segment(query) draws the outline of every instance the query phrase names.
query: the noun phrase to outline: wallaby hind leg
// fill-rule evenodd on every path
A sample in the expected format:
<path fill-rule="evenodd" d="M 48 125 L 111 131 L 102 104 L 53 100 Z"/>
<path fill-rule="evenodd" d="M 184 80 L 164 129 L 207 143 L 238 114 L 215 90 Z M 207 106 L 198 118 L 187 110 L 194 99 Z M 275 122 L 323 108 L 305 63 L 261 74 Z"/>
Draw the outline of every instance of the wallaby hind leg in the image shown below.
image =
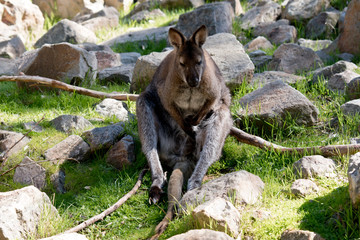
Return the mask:
<path fill-rule="evenodd" d="M 179 203 L 180 199 L 181 199 L 183 183 L 188 179 L 192 172 L 193 168 L 190 163 L 184 162 L 178 162 L 175 166 L 168 183 L 168 207 L 167 212 L 165 216 L 161 222 L 156 226 L 155 231 L 155 235 L 150 240 L 156 240 L 166 229 L 169 223 L 174 217 L 174 212 L 176 204 Z"/>
<path fill-rule="evenodd" d="M 155 203 L 159 201 L 162 191 L 162 187 L 165 181 L 165 177 L 160 161 L 157 149 L 158 141 L 158 133 L 156 128 L 156 124 L 157 118 L 151 105 L 148 101 L 145 95 L 141 95 L 137 102 L 137 109 L 139 136 L 141 140 L 142 144 L 142 149 L 147 159 L 150 170 L 151 168 L 152 182 L 153 182 L 149 192 L 149 200 Z"/>

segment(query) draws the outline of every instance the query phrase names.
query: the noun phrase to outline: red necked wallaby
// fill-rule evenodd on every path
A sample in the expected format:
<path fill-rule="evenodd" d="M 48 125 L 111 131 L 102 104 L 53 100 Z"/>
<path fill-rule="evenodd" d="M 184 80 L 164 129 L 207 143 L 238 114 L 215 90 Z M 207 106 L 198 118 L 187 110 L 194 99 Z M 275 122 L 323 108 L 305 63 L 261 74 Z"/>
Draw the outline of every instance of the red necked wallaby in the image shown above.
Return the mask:
<path fill-rule="evenodd" d="M 147 159 L 152 175 L 152 185 L 149 192 L 150 201 L 155 203 L 159 200 L 166 177 L 162 168 L 169 168 L 173 170 L 168 182 L 168 210 L 164 219 L 155 229 L 157 236 L 163 232 L 172 218 L 174 206 L 181 198 L 183 182 L 187 182 L 187 191 L 199 187 L 210 165 L 219 159 L 226 138 L 232 125 L 232 120 L 229 108 L 231 97 L 219 69 L 209 54 L 202 47 L 207 37 L 207 28 L 203 24 L 188 40 L 181 32 L 171 27 L 169 31 L 169 40 L 174 48 L 162 62 L 158 68 L 150 84 L 137 100 L 138 129 L 143 151 Z"/>

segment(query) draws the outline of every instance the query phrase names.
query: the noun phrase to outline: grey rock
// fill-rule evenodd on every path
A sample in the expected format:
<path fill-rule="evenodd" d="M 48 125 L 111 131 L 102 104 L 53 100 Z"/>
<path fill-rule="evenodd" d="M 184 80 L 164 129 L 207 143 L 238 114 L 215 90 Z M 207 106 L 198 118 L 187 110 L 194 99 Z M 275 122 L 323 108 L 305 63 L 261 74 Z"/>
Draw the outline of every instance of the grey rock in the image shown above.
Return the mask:
<path fill-rule="evenodd" d="M 111 6 L 116 8 L 117 10 L 121 10 L 125 12 L 126 13 L 130 11 L 130 9 L 131 5 L 135 2 L 132 0 L 104 0 L 104 4 L 107 6 Z"/>
<path fill-rule="evenodd" d="M 135 64 L 138 58 L 141 57 L 141 54 L 136 52 L 128 52 L 126 53 L 120 53 L 120 56 L 122 64 Z"/>
<path fill-rule="evenodd" d="M 325 48 L 329 46 L 332 42 L 331 40 L 312 40 L 300 38 L 299 40 L 298 38 L 297 44 L 303 47 L 311 48 L 312 50 L 317 51 Z"/>
<path fill-rule="evenodd" d="M 63 170 L 59 170 L 50 176 L 51 183 L 52 183 L 57 193 L 58 193 L 62 194 L 66 192 L 65 187 L 65 178 L 66 176 L 64 171 Z"/>
<path fill-rule="evenodd" d="M 35 123 L 37 122 L 32 121 L 31 122 L 27 122 L 22 125 L 24 125 L 24 129 L 29 130 L 31 130 L 33 132 L 42 132 L 43 130 L 43 128 L 39 125 Z"/>
<path fill-rule="evenodd" d="M 44 156 L 45 154 L 45 159 L 55 164 L 59 165 L 63 163 L 67 160 L 77 161 L 78 162 L 83 162 L 89 157 L 90 151 L 89 143 L 88 145 L 80 136 L 76 135 L 71 135 L 51 148 L 45 151 Z"/>
<path fill-rule="evenodd" d="M 241 27 L 244 29 L 248 29 L 256 27 L 262 23 L 267 23 L 276 21 L 276 20 L 281 14 L 281 8 L 279 4 L 275 2 L 271 1 L 260 1 L 256 6 L 247 11 L 241 19 Z"/>
<path fill-rule="evenodd" d="M 17 153 L 23 149 L 30 141 L 29 137 L 24 137 L 24 135 L 20 133 L 9 131 L 4 130 L 0 130 L 0 157 L 4 157 L 3 156 L 6 152 L 7 154 L 5 155 L 10 156 Z M 21 141 L 19 140 L 22 139 Z"/>
<path fill-rule="evenodd" d="M 65 234 L 56 235 L 51 237 L 40 239 L 41 240 L 88 240 L 88 238 L 84 235 L 77 233 L 63 233 Z"/>
<path fill-rule="evenodd" d="M 1 39 L 0 37 L 0 57 L 3 58 L 7 58 L 14 59 L 20 57 L 26 50 L 26 49 L 20 37 L 16 35 L 17 36 L 14 36 L 9 39 Z"/>
<path fill-rule="evenodd" d="M 169 240 L 185 240 L 183 239 L 190 240 L 235 240 L 225 233 L 212 230 L 208 229 L 197 229 L 195 230 L 191 230 L 187 232 L 182 234 L 176 235 L 168 239 Z"/>
<path fill-rule="evenodd" d="M 344 28 L 345 17 L 347 9 L 347 8 L 348 7 L 344 8 L 342 12 L 341 11 L 338 23 L 338 28 L 340 33 L 343 32 Z"/>
<path fill-rule="evenodd" d="M 240 204 L 253 204 L 260 198 L 264 188 L 264 183 L 259 177 L 248 172 L 243 170 L 235 172 L 229 173 L 218 178 L 210 181 L 204 184 L 200 187 L 189 191 L 185 193 L 180 202 L 183 207 L 194 205 L 192 206 L 196 206 L 204 202 L 208 201 L 217 197 L 221 197 L 226 200 L 230 200 L 228 196 L 233 196 L 235 203 Z"/>
<path fill-rule="evenodd" d="M 302 21 L 310 19 L 314 17 L 318 14 L 324 9 L 326 9 L 329 5 L 330 4 L 329 0 L 290 0 L 286 6 L 285 7 L 282 13 L 282 17 L 291 21 Z"/>
<path fill-rule="evenodd" d="M 239 108 L 236 112 L 241 119 L 247 116 L 251 119 L 252 123 L 261 127 L 264 127 L 265 122 L 282 124 L 289 114 L 299 125 L 313 125 L 316 123 L 319 112 L 317 108 L 302 94 L 298 91 L 280 80 L 267 84 L 263 87 L 252 92 L 246 95 L 239 100 Z"/>
<path fill-rule="evenodd" d="M 212 3 L 201 6 L 190 12 L 180 15 L 176 28 L 181 32 L 188 38 L 190 37 L 192 33 L 198 29 L 202 25 L 206 25 L 209 35 L 213 35 L 219 33 L 231 33 L 232 29 L 232 21 L 234 17 L 234 11 L 229 2 L 215 2 L 217 3 Z"/>
<path fill-rule="evenodd" d="M 332 65 L 321 68 L 316 69 L 312 74 L 313 74 L 313 76 L 312 80 L 314 83 L 318 81 L 321 77 L 325 79 L 326 80 L 330 79 L 333 75 L 349 70 L 349 71 L 353 71 L 359 67 L 356 64 L 341 60 L 343 61 L 339 61 Z"/>
<path fill-rule="evenodd" d="M 25 75 L 29 75 L 46 77 L 62 81 L 69 84 L 79 85 L 85 78 L 89 81 L 90 85 L 94 83 L 96 75 L 97 61 L 95 54 L 78 47 L 69 43 L 58 43 L 60 44 L 45 45 L 28 57 L 27 62 L 21 68 Z"/>
<path fill-rule="evenodd" d="M 171 52 L 169 51 L 165 52 L 154 52 L 144 56 L 139 57 L 135 65 L 133 73 L 133 76 L 130 88 L 130 92 L 135 92 L 133 91 L 139 92 L 143 91 L 150 82 L 151 81 L 156 70 L 160 64 L 163 59 Z"/>
<path fill-rule="evenodd" d="M 14 182 L 15 182 L 27 185 L 33 185 L 39 189 L 42 190 L 46 185 L 46 172 L 45 168 L 44 168 L 28 157 L 26 156 L 15 170 L 15 172 L 13 178 Z"/>
<path fill-rule="evenodd" d="M 309 178 L 318 177 L 332 177 L 336 176 L 335 173 L 335 164 L 333 160 L 328 158 L 326 158 L 320 155 L 314 155 L 310 156 L 306 156 L 297 161 L 293 164 L 293 173 L 299 177 L 307 179 Z"/>
<path fill-rule="evenodd" d="M 239 211 L 236 209 L 232 203 L 220 197 L 217 197 L 200 205 L 195 208 L 191 213 L 195 221 L 199 223 L 202 228 L 206 228 L 211 225 L 213 230 L 227 233 L 235 237 L 239 236 L 240 221 L 241 219 Z"/>
<path fill-rule="evenodd" d="M 298 73 L 304 72 L 308 71 L 312 69 L 316 69 L 323 66 L 323 62 L 317 55 L 314 51 L 308 48 L 302 47 L 296 44 L 290 43 L 285 43 L 280 46 L 274 53 L 273 58 L 268 67 L 272 70 L 282 71 L 293 74 Z"/>
<path fill-rule="evenodd" d="M 320 38 L 327 38 L 331 37 L 331 35 L 336 33 L 336 26 L 340 15 L 339 12 L 335 12 L 325 11 L 326 12 L 322 12 L 313 18 L 307 23 L 305 32 L 307 38 L 315 39 Z"/>
<path fill-rule="evenodd" d="M 265 72 L 253 74 L 254 75 L 250 83 L 252 85 L 256 85 L 256 84 L 260 85 L 264 85 L 268 83 L 273 82 L 280 80 L 283 82 L 291 84 L 293 84 L 304 79 L 304 77 L 291 74 L 280 71 L 263 71 Z"/>
<path fill-rule="evenodd" d="M 78 130 L 84 130 L 84 129 L 92 127 L 92 125 L 88 120 L 81 116 L 69 115 L 61 115 L 50 121 L 53 125 L 56 130 L 61 131 L 67 133 Z"/>
<path fill-rule="evenodd" d="M 358 152 L 350 157 L 349 162 L 347 173 L 348 177 L 349 185 L 349 192 L 351 201 L 354 206 L 358 206 L 360 201 L 360 152 Z"/>
<path fill-rule="evenodd" d="M 45 34 L 33 45 L 37 48 L 39 48 L 45 44 L 54 44 L 64 42 L 68 42 L 74 44 L 86 42 L 96 43 L 97 39 L 95 35 L 92 31 L 88 29 L 75 22 L 71 21 L 67 19 L 63 19 L 56 24 Z"/>
<path fill-rule="evenodd" d="M 250 52 L 261 49 L 264 50 L 268 49 L 272 49 L 274 47 L 271 43 L 271 42 L 266 39 L 266 38 L 262 36 L 259 36 L 252 40 L 244 46 L 245 49 L 249 52 Z"/>
<path fill-rule="evenodd" d="M 246 53 L 242 44 L 238 41 L 234 35 L 226 33 L 221 33 L 208 37 L 203 47 L 210 54 L 220 70 L 228 87 L 232 88 L 236 88 L 244 81 L 248 82 L 252 79 L 254 71 L 254 66 L 249 57 Z"/>
<path fill-rule="evenodd" d="M 127 64 L 119 66 L 103 69 L 102 71 L 98 72 L 98 77 L 97 75 L 100 84 L 104 85 L 113 84 L 120 84 L 124 83 L 128 84 L 131 83 L 132 79 L 132 75 L 134 70 L 135 65 L 133 64 Z"/>
<path fill-rule="evenodd" d="M 84 42 L 86 43 L 77 44 L 76 46 L 86 50 L 87 51 L 105 51 L 113 53 L 113 51 L 109 46 L 103 45 L 97 45 L 99 44 Z"/>
<path fill-rule="evenodd" d="M 340 106 L 340 108 L 343 114 L 348 115 L 353 115 L 360 114 L 360 99 L 356 99 L 347 102 Z"/>
<path fill-rule="evenodd" d="M 251 60 L 255 66 L 255 70 L 256 69 L 261 71 L 262 68 L 266 68 L 266 67 L 270 62 L 272 60 L 272 56 L 265 55 L 261 55 L 263 56 L 259 56 L 251 57 L 250 56 Z"/>
<path fill-rule="evenodd" d="M 10 75 L 10 76 L 14 75 L 18 75 L 18 63 L 12 59 L 2 58 L 0 58 L 0 76 L 3 75 Z"/>
<path fill-rule="evenodd" d="M 349 70 L 345 70 L 345 71 L 333 75 L 328 81 L 328 88 L 333 91 L 336 91 L 340 93 L 344 93 L 345 89 L 350 81 L 358 77 L 360 77 L 360 75 L 354 72 Z"/>
<path fill-rule="evenodd" d="M 296 179 L 291 186 L 291 193 L 298 196 L 306 196 L 315 192 L 318 192 L 319 190 L 319 189 L 316 184 L 312 181 L 307 179 Z"/>
<path fill-rule="evenodd" d="M 143 43 L 148 41 L 149 40 L 158 41 L 163 40 L 167 40 L 168 36 L 168 31 L 171 26 L 165 26 L 167 27 L 153 28 L 132 32 L 127 33 L 111 39 L 102 43 L 102 45 L 105 45 L 111 47 L 116 46 L 116 44 L 120 44 L 128 42 L 136 42 Z"/>
<path fill-rule="evenodd" d="M 163 12 L 159 9 L 155 9 L 151 11 L 145 10 L 138 12 L 130 17 L 131 20 L 139 22 L 152 19 L 155 19 L 159 17 L 163 17 L 166 16 L 164 12 Z"/>
<path fill-rule="evenodd" d="M 134 140 L 132 136 L 128 135 L 126 135 L 118 142 L 113 145 L 110 149 L 107 154 L 106 162 L 118 169 L 121 170 L 135 162 L 135 157 Z"/>
<path fill-rule="evenodd" d="M 126 104 L 124 102 L 113 99 L 109 98 L 105 99 L 100 103 L 96 105 L 95 110 L 97 112 L 101 115 L 108 117 L 110 117 L 114 116 L 120 121 L 127 121 L 128 119 L 129 112 L 128 112 Z"/>
<path fill-rule="evenodd" d="M 353 79 L 352 79 L 347 85 L 345 89 L 346 94 L 350 100 L 356 99 L 360 98 L 360 77 L 358 77 Z"/>
<path fill-rule="evenodd" d="M 113 28 L 117 27 L 119 24 L 119 19 L 120 15 L 116 8 L 106 6 L 101 10 L 92 14 L 88 14 L 78 17 L 72 20 L 76 22 L 92 31 L 97 31 L 97 30 Z"/>
<path fill-rule="evenodd" d="M 19 239 L 26 239 L 27 234 L 36 232 L 40 219 L 45 210 L 49 211 L 49 215 L 58 216 L 58 212 L 52 204 L 48 196 L 33 186 L 29 186 L 17 190 L 6 192 L 0 192 L 0 211 L 1 215 L 0 222 L 0 235 L 4 240 Z"/>
<path fill-rule="evenodd" d="M 261 50 L 256 50 L 254 51 L 253 51 L 248 54 L 251 59 L 256 57 L 265 56 L 266 54 L 267 53 Z"/>
<path fill-rule="evenodd" d="M 92 130 L 86 131 L 82 134 L 82 135 L 90 145 L 91 151 L 94 151 L 102 149 L 109 149 L 112 145 L 116 143 L 116 141 L 122 137 L 124 133 L 124 124 L 122 123 L 119 123 L 111 125 L 105 127 L 93 128 Z"/>
<path fill-rule="evenodd" d="M 325 240 L 318 234 L 310 231 L 300 230 L 285 230 L 281 235 L 281 240 Z"/>
<path fill-rule="evenodd" d="M 296 39 L 297 35 L 297 31 L 295 27 L 290 25 L 289 26 L 289 21 L 284 19 L 282 19 L 275 22 L 269 23 L 265 23 L 259 24 L 256 28 L 255 26 L 254 33 L 253 31 L 254 36 L 263 36 L 267 38 L 272 43 L 277 45 L 288 42 L 294 42 Z"/>
<path fill-rule="evenodd" d="M 355 56 L 353 54 L 347 53 L 338 53 L 340 54 L 336 54 L 336 56 L 343 60 L 351 62 L 354 58 Z"/>
<path fill-rule="evenodd" d="M 116 53 L 107 51 L 94 51 L 97 61 L 97 71 L 100 71 L 105 69 L 108 68 L 120 66 L 122 64 L 120 55 Z"/>

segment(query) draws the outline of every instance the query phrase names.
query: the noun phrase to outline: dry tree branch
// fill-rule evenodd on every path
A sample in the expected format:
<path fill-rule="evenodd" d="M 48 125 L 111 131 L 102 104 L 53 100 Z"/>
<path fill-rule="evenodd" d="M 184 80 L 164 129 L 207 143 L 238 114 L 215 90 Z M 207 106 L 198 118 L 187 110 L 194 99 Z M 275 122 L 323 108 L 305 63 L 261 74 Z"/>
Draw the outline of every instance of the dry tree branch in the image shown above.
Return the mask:
<path fill-rule="evenodd" d="M 279 153 L 283 153 L 298 154 L 302 155 L 307 154 L 319 154 L 328 157 L 333 156 L 353 154 L 360 151 L 360 144 L 340 145 L 317 146 L 313 147 L 298 147 L 292 148 L 280 146 L 267 141 L 257 136 L 249 134 L 235 127 L 232 127 L 229 135 L 234 136 L 239 142 L 258 147 L 265 150 L 274 150 Z M 16 81 L 32 83 L 64 90 L 64 91 L 75 92 L 79 94 L 101 99 L 106 98 L 111 98 L 124 101 L 125 100 L 136 101 L 139 95 L 135 94 L 111 94 L 92 90 L 67 84 L 53 79 L 36 76 L 0 76 L 0 81 Z"/>
<path fill-rule="evenodd" d="M 77 232 L 102 219 L 113 212 L 117 209 L 123 204 L 133 195 L 134 195 L 139 188 L 142 182 L 142 180 L 145 174 L 148 170 L 148 169 L 144 168 L 140 173 L 137 181 L 131 191 L 130 191 L 119 200 L 113 205 L 101 213 L 92 217 L 91 218 L 72 228 L 64 232 L 67 233 L 72 233 Z"/>
<path fill-rule="evenodd" d="M 36 76 L 26 76 L 20 75 L 22 76 L 0 76 L 0 82 L 5 81 L 32 83 L 37 85 L 49 87 L 59 89 L 70 92 L 74 92 L 79 94 L 102 99 L 107 98 L 111 98 L 124 101 L 128 100 L 135 101 L 139 95 L 135 94 L 123 94 L 109 93 L 105 93 L 100 91 L 92 90 L 76 86 L 71 85 L 60 81 L 44 77 Z"/>

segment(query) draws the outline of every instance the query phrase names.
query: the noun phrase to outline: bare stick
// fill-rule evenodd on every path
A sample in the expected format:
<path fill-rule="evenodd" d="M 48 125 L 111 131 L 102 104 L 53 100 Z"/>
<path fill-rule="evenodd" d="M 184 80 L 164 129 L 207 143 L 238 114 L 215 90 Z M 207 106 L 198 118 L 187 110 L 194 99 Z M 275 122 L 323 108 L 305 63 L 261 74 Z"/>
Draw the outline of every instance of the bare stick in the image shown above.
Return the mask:
<path fill-rule="evenodd" d="M 71 85 L 60 81 L 48 78 L 37 76 L 26 76 L 20 75 L 22 76 L 0 76 L 0 82 L 5 81 L 11 81 L 16 82 L 16 81 L 29 83 L 33 83 L 41 86 L 45 86 L 53 88 L 59 89 L 70 92 L 75 92 L 79 94 L 102 99 L 107 98 L 111 98 L 123 101 L 127 100 L 136 101 L 138 94 L 120 94 L 106 93 L 99 91 L 92 90 L 76 86 Z"/>
<path fill-rule="evenodd" d="M 67 233 L 72 233 L 77 232 L 100 220 L 101 220 L 106 216 L 110 214 L 120 207 L 123 204 L 138 190 L 141 184 L 143 178 L 148 169 L 143 169 L 139 175 L 138 179 L 132 190 L 125 195 L 117 202 L 113 205 L 101 213 L 91 218 L 72 228 L 64 232 Z"/>
<path fill-rule="evenodd" d="M 232 127 L 229 135 L 233 136 L 240 142 L 255 146 L 265 150 L 273 150 L 279 153 L 286 153 L 303 155 L 308 154 L 318 154 L 327 157 L 333 156 L 350 155 L 354 154 L 360 151 L 360 144 L 338 145 L 319 146 L 311 147 L 297 147 L 291 148 L 278 145 L 274 144 L 259 137 L 254 135 L 249 134 L 235 127 Z"/>

